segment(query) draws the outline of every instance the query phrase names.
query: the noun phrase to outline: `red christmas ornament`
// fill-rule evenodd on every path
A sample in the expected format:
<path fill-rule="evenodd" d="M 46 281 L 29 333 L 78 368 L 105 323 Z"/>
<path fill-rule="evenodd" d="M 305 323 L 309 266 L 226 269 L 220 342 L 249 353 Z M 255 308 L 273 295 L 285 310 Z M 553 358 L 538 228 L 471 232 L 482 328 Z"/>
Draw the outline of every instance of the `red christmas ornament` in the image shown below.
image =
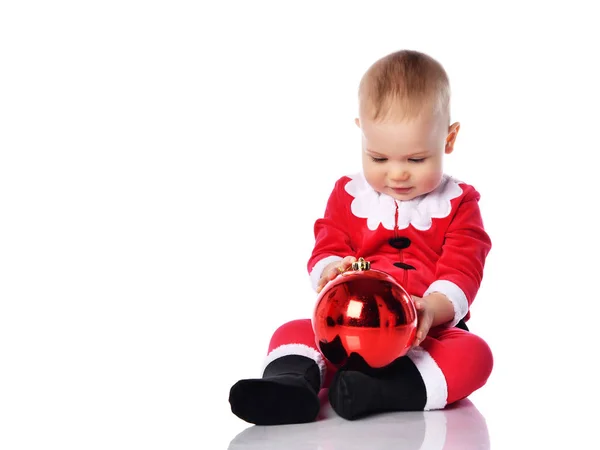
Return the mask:
<path fill-rule="evenodd" d="M 358 353 L 371 368 L 381 368 L 407 353 L 415 338 L 417 326 L 417 312 L 410 294 L 392 277 L 384 272 L 370 268 L 370 263 L 361 258 L 352 265 L 352 270 L 344 272 L 327 284 L 318 296 L 312 320 L 317 345 L 324 357 L 339 368 L 352 353 Z"/>

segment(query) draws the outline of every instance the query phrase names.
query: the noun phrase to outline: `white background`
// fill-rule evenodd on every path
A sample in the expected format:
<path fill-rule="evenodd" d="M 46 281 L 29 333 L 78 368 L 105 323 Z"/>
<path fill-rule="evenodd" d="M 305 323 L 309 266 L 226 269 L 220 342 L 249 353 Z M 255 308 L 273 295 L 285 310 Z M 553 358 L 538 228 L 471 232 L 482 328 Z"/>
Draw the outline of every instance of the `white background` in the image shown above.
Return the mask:
<path fill-rule="evenodd" d="M 487 386 L 470 397 L 487 420 L 493 448 L 529 448 L 534 443 L 579 441 L 596 423 L 584 407 L 597 405 L 597 336 L 593 333 L 598 312 L 598 190 L 597 177 L 599 87 L 597 19 L 585 2 L 324 2 L 56 1 L 4 1 L 0 6 L 0 445 L 1 449 L 66 448 L 196 448 L 222 448 L 247 425 L 229 412 L 228 389 L 239 378 L 257 376 L 272 332 L 285 321 L 311 315 L 314 299 L 305 267 L 313 244 L 312 229 L 338 176 L 360 170 L 359 133 L 354 124 L 357 84 L 364 70 L 379 57 L 402 48 L 424 51 L 440 61 L 449 73 L 453 91 L 453 119 L 462 123 L 455 152 L 446 159 L 447 172 L 474 185 L 482 194 L 481 209 L 494 245 L 469 327 L 491 344 L 497 363 Z"/>

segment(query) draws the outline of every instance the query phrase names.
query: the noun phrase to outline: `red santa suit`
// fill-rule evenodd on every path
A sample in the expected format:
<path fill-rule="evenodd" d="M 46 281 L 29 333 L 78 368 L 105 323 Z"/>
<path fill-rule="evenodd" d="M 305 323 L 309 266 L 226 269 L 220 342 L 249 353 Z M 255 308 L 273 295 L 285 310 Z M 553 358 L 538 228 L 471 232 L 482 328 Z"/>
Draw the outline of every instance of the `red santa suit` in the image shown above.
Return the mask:
<path fill-rule="evenodd" d="M 470 308 L 482 281 L 485 260 L 491 247 L 491 241 L 484 228 L 478 204 L 480 196 L 474 187 L 446 175 L 436 190 L 405 202 L 374 191 L 362 174 L 340 177 L 330 195 L 324 216 L 315 222 L 315 246 L 308 262 L 308 270 L 312 284 L 315 289 L 325 266 L 346 256 L 363 257 L 370 262 L 372 268 L 389 273 L 412 295 L 423 297 L 433 292 L 441 292 L 453 303 L 455 313 L 452 322 L 431 329 L 425 340 L 406 355 L 417 367 L 426 389 L 425 410 L 438 409 L 466 397 L 485 384 L 492 370 L 493 360 L 489 347 L 481 338 L 467 331 L 464 323 L 470 319 Z M 288 322 L 278 329 L 271 340 L 265 366 L 281 356 L 292 354 L 307 356 L 317 362 L 321 371 L 321 387 L 327 387 L 335 369 L 323 357 L 317 349 L 310 319 Z"/>

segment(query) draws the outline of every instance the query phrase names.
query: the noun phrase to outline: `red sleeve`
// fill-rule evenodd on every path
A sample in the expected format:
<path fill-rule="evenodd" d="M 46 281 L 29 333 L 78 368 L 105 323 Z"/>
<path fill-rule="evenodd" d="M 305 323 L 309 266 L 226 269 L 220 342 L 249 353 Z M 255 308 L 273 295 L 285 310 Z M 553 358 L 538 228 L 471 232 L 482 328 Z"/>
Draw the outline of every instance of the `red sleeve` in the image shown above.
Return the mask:
<path fill-rule="evenodd" d="M 312 279 L 314 275 L 319 277 L 324 265 L 318 262 L 332 261 L 350 255 L 354 255 L 354 251 L 351 243 L 351 238 L 348 230 L 349 218 L 349 194 L 345 191 L 344 187 L 349 180 L 346 176 L 337 181 L 329 197 L 323 217 L 316 220 L 314 227 L 315 244 L 310 258 L 308 262 L 308 269 Z M 318 274 L 313 274 L 314 270 L 320 268 L 316 266 L 321 266 Z"/>
<path fill-rule="evenodd" d="M 469 192 L 464 195 L 450 224 L 446 233 L 442 249 L 442 254 L 436 265 L 436 281 L 445 280 L 453 284 L 464 293 L 465 300 L 470 307 L 476 295 L 482 281 L 485 262 L 487 256 L 491 248 L 491 240 L 484 228 L 479 206 L 480 195 L 476 190 L 469 186 Z"/>

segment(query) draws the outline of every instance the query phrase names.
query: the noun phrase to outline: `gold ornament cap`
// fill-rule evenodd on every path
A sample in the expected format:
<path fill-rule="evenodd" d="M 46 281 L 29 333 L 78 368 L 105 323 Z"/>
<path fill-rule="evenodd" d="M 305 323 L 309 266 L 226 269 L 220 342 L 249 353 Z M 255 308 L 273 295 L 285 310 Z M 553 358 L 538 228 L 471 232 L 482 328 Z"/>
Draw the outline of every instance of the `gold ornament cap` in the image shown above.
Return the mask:
<path fill-rule="evenodd" d="M 352 270 L 359 271 L 366 270 L 370 270 L 370 262 L 365 260 L 364 258 L 360 257 L 358 260 L 352 263 Z"/>

